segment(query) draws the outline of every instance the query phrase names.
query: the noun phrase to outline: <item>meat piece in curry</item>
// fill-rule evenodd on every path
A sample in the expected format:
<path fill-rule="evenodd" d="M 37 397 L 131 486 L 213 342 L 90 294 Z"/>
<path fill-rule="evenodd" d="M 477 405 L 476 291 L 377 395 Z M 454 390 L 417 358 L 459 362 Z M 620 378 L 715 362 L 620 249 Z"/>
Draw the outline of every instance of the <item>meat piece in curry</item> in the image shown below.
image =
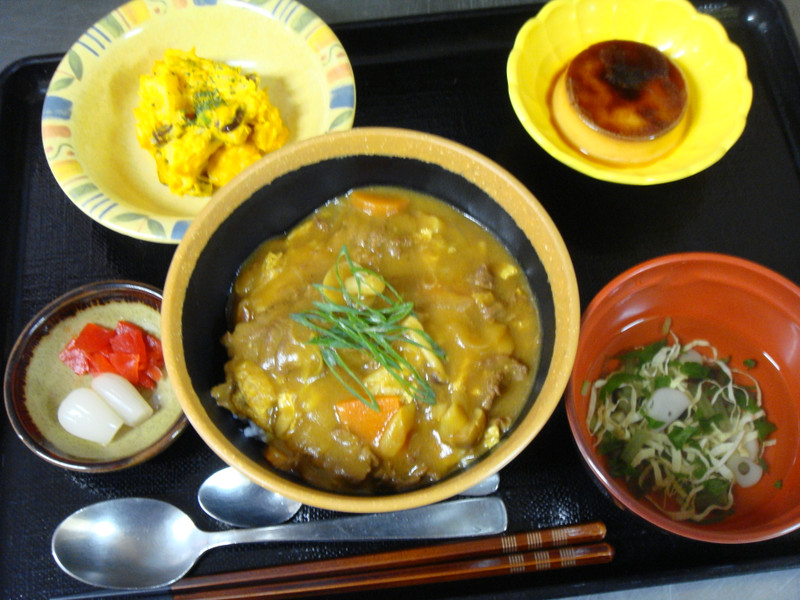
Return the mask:
<path fill-rule="evenodd" d="M 268 462 L 322 488 L 358 492 L 400 490 L 435 481 L 475 459 L 497 444 L 517 419 L 529 396 L 539 359 L 541 338 L 536 304 L 522 268 L 493 235 L 450 206 L 433 198 L 397 188 L 356 189 L 324 205 L 286 235 L 266 242 L 244 264 L 234 284 L 231 313 L 232 329 L 222 340 L 229 354 L 224 381 L 212 390 L 219 404 L 263 430 Z"/>

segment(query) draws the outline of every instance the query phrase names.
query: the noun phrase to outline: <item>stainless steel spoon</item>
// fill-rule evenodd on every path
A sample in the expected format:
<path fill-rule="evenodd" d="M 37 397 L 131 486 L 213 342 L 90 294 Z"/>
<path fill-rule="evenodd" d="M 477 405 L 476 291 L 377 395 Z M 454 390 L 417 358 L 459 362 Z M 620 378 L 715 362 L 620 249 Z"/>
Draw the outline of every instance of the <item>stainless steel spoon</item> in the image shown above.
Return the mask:
<path fill-rule="evenodd" d="M 206 550 L 225 545 L 274 541 L 310 542 L 457 538 L 503 533 L 508 525 L 504 503 L 499 498 L 467 498 L 408 510 L 269 527 L 211 532 L 199 530 L 188 515 L 168 503 L 147 498 L 126 498 L 92 504 L 68 516 L 55 530 L 51 545 L 52 554 L 59 567 L 72 577 L 91 585 L 120 589 L 146 589 L 169 585 L 184 576 Z"/>
<path fill-rule="evenodd" d="M 238 527 L 258 527 L 279 524 L 291 519 L 303 504 L 258 486 L 231 466 L 220 470 L 210 476 L 198 489 L 198 502 L 205 512 L 219 521 Z M 499 476 L 494 474 L 473 487 L 461 493 L 462 496 L 486 496 L 498 490 Z"/>
<path fill-rule="evenodd" d="M 198 502 L 205 512 L 219 521 L 238 527 L 257 527 L 280 524 L 290 519 L 300 510 L 302 504 L 256 484 L 231 466 L 218 471 L 205 480 L 198 490 Z"/>
<path fill-rule="evenodd" d="M 499 474 L 495 473 L 487 477 L 477 484 L 460 493 L 459 496 L 472 497 L 486 496 L 497 491 L 499 487 Z"/>

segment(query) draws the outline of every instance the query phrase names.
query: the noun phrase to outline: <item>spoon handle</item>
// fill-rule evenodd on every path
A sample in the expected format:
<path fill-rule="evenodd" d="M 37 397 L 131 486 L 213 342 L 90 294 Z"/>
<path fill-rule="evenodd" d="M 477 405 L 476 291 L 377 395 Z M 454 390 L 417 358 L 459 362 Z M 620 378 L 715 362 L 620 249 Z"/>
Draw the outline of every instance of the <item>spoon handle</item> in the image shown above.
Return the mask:
<path fill-rule="evenodd" d="M 495 473 L 487 477 L 475 485 L 460 493 L 459 495 L 467 497 L 477 497 L 490 495 L 497 491 L 499 487 L 499 474 Z"/>
<path fill-rule="evenodd" d="M 293 542 L 440 539 L 490 535 L 505 532 L 507 525 L 507 513 L 503 502 L 498 497 L 461 499 L 403 511 L 355 516 L 327 520 L 250 529 L 242 529 L 208 533 L 209 547 L 238 543 L 249 543 L 275 541 L 289 541 Z"/>

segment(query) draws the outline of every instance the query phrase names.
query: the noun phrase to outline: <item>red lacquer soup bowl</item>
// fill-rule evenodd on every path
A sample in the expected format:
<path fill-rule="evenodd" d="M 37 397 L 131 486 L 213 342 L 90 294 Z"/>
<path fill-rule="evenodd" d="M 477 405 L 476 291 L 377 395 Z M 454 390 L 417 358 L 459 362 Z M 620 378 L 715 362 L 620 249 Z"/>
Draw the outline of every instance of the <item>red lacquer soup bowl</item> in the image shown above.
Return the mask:
<path fill-rule="evenodd" d="M 730 256 L 706 253 L 683 253 L 656 258 L 632 268 L 615 278 L 593 299 L 583 315 L 576 361 L 567 390 L 566 409 L 574 438 L 588 466 L 619 505 L 660 528 L 686 538 L 719 543 L 744 543 L 774 538 L 800 527 L 800 360 L 800 288 L 786 278 L 753 262 Z M 608 373 L 608 360 L 627 350 L 649 344 L 664 336 L 665 322 L 683 343 L 702 338 L 717 348 L 720 357 L 730 357 L 732 366 L 754 361 L 756 366 L 748 371 L 761 387 L 767 418 L 778 426 L 770 437 L 777 441 L 763 452 L 769 470 L 754 487 L 745 488 L 734 486 L 733 514 L 715 522 L 675 521 L 645 498 L 634 496 L 622 479 L 611 477 L 606 459 L 598 453 L 586 423 L 590 395 L 587 384 Z"/>

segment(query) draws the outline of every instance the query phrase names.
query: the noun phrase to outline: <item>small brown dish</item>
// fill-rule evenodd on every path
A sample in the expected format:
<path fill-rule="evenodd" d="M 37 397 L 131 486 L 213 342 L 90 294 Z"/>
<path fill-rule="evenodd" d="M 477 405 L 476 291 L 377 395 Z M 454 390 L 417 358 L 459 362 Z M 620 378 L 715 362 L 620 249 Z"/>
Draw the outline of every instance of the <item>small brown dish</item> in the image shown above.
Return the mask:
<path fill-rule="evenodd" d="M 186 427 L 187 422 L 167 377 L 161 378 L 148 400 L 157 407 L 152 417 L 134 428 L 123 426 L 109 444 L 104 445 L 83 440 L 69 433 L 60 425 L 57 415 L 59 405 L 69 392 L 81 386 L 88 386 L 90 375 L 78 376 L 58 358 L 59 351 L 89 323 L 95 323 L 113 329 L 119 320 L 130 321 L 160 339 L 160 323 L 161 293 L 158 289 L 143 284 L 125 281 L 103 281 L 76 288 L 44 307 L 25 327 L 13 347 L 5 370 L 4 387 L 5 406 L 10 421 L 17 435 L 28 448 L 45 461 L 67 469 L 83 472 L 104 472 L 120 470 L 143 462 L 157 455 L 171 444 Z"/>

